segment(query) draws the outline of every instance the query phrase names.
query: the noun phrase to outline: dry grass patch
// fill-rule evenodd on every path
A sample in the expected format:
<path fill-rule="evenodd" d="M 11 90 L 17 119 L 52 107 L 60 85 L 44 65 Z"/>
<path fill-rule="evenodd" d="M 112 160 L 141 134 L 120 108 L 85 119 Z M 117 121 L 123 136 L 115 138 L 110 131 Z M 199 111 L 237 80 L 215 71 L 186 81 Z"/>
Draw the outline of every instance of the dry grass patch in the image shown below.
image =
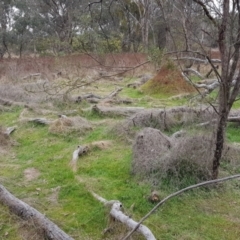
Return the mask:
<path fill-rule="evenodd" d="M 162 131 L 170 131 L 173 127 L 180 126 L 184 127 L 187 126 L 208 121 L 211 119 L 215 118 L 216 113 L 210 111 L 206 108 L 200 109 L 196 109 L 182 106 L 184 107 L 180 107 L 165 109 L 147 109 L 135 114 L 123 121 L 115 125 L 112 130 L 114 132 L 123 139 L 132 139 L 135 137 L 135 133 L 143 128 L 148 127 L 154 128 L 158 129 Z"/>
<path fill-rule="evenodd" d="M 194 183 L 210 179 L 211 173 L 213 149 L 214 145 L 212 136 L 199 134 L 192 136 L 190 135 L 178 138 L 169 138 L 158 130 L 149 128 L 145 128 L 141 132 L 137 134 L 133 147 L 133 152 L 132 171 L 134 174 L 155 184 L 165 180 L 172 182 L 174 185 L 181 186 L 188 185 L 188 183 Z"/>
<path fill-rule="evenodd" d="M 101 150 L 105 150 L 111 148 L 113 146 L 113 142 L 110 140 L 100 140 L 102 141 L 97 141 L 93 142 L 88 145 L 90 149 L 92 148 L 96 148 L 94 147 L 101 149 Z"/>
<path fill-rule="evenodd" d="M 57 134 L 61 134 L 73 132 L 78 132 L 81 134 L 83 134 L 90 130 L 92 130 L 91 124 L 85 119 L 81 117 L 77 116 L 75 117 L 61 117 L 50 124 L 49 128 L 49 132 Z"/>

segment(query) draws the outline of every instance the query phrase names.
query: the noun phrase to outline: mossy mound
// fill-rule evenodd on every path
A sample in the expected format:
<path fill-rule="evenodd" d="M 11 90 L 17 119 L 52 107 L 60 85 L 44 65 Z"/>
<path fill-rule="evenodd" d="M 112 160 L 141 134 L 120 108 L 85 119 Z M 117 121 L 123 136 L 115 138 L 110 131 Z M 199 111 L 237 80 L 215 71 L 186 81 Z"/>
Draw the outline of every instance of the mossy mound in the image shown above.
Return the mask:
<path fill-rule="evenodd" d="M 184 93 L 191 93 L 195 91 L 196 91 L 193 86 L 186 82 L 181 74 L 180 70 L 172 63 L 165 63 L 161 68 L 156 76 L 148 81 L 142 86 L 142 90 L 146 93 L 149 94 L 156 94 L 160 93 L 172 95 Z"/>

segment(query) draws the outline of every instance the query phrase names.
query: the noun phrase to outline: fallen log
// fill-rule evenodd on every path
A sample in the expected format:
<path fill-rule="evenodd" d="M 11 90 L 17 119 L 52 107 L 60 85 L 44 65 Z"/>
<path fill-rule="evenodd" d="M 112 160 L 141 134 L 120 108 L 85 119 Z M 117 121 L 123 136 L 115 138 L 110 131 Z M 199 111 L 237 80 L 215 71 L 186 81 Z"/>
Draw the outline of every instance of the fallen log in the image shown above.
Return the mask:
<path fill-rule="evenodd" d="M 104 98 L 106 99 L 113 98 L 117 96 L 120 91 L 122 91 L 122 89 L 124 88 L 120 87 L 118 88 L 111 93 L 106 97 Z"/>
<path fill-rule="evenodd" d="M 83 100 L 85 100 L 89 102 L 93 101 L 97 102 L 96 103 L 100 101 L 100 99 L 101 99 L 103 98 L 99 96 L 91 93 L 90 94 L 86 94 L 82 96 L 78 96 L 76 100 L 74 101 L 77 103 L 79 103 Z"/>
<path fill-rule="evenodd" d="M 75 173 L 77 169 L 77 161 L 80 156 L 87 153 L 89 151 L 89 147 L 87 146 L 78 146 L 76 150 L 75 149 L 72 155 L 72 159 L 69 164 L 69 165 L 72 169 Z"/>
<path fill-rule="evenodd" d="M 118 88 L 109 94 L 109 95 L 105 97 L 101 97 L 97 95 L 90 93 L 91 94 L 86 94 L 82 96 L 78 96 L 76 100 L 75 101 L 76 103 L 80 103 L 83 99 L 84 100 L 90 103 L 95 103 L 93 104 L 99 103 L 103 104 L 111 102 L 112 103 L 116 103 L 116 104 L 121 102 L 122 103 L 127 100 L 116 99 L 117 96 L 120 91 L 124 88 L 120 87 Z"/>
<path fill-rule="evenodd" d="M 98 105 L 94 105 L 92 108 L 92 111 L 99 114 L 99 115 L 110 116 L 130 116 L 139 112 L 145 109 L 142 107 L 108 107 Z"/>
<path fill-rule="evenodd" d="M 143 225 L 142 224 L 140 225 L 135 221 L 130 217 L 126 215 L 121 211 L 122 209 L 122 204 L 120 201 L 116 200 L 107 201 L 107 200 L 96 194 L 92 192 L 92 194 L 95 198 L 101 202 L 106 206 L 111 207 L 110 214 L 113 218 L 128 226 L 130 229 L 134 229 L 139 225 L 139 226 L 136 231 L 137 231 L 143 235 L 147 240 L 156 240 L 156 239 L 150 230 L 150 229 Z"/>
<path fill-rule="evenodd" d="M 228 117 L 227 121 L 230 122 L 235 122 L 240 123 L 240 116 L 238 116 L 230 117 L 232 116 Z"/>
<path fill-rule="evenodd" d="M 0 105 L 7 106 L 25 106 L 26 104 L 22 102 L 18 102 L 7 99 L 0 98 Z"/>
<path fill-rule="evenodd" d="M 229 122 L 240 123 L 240 116 L 229 116 L 227 120 L 227 122 Z M 207 126 L 213 123 L 216 123 L 217 121 L 217 119 L 212 119 L 211 121 L 207 121 L 196 125 L 198 127 L 202 127 Z"/>
<path fill-rule="evenodd" d="M 202 79 L 205 78 L 196 70 L 191 68 L 187 68 L 182 71 L 185 73 L 189 73 L 190 72 L 194 74 Z"/>
<path fill-rule="evenodd" d="M 208 64 L 209 62 L 206 58 L 204 59 L 192 57 L 179 57 L 175 58 L 172 58 L 172 60 L 178 60 L 176 61 L 181 60 L 192 60 L 192 61 L 201 63 Z M 210 59 L 211 63 L 221 63 L 221 60 L 219 59 L 211 59 L 211 61 Z"/>
<path fill-rule="evenodd" d="M 39 229 L 42 234 L 43 238 L 49 240 L 73 240 L 73 238 L 71 237 L 62 230 L 55 224 L 34 208 L 17 198 L 8 191 L 4 186 L 0 185 L 0 203 L 8 207 L 10 211 L 26 221 L 30 221 Z"/>
<path fill-rule="evenodd" d="M 52 120 L 48 120 L 45 118 L 29 118 L 24 120 L 27 120 L 25 121 L 32 122 L 43 125 L 48 125 L 52 123 L 53 121 Z"/>

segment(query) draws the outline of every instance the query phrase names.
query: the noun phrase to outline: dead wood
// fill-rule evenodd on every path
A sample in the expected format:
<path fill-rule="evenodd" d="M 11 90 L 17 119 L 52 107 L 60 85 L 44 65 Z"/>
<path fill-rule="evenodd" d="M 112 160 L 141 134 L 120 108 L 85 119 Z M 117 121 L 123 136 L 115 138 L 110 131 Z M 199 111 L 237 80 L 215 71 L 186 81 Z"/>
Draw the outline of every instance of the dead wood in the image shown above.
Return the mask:
<path fill-rule="evenodd" d="M 150 195 L 148 197 L 148 201 L 152 203 L 155 203 L 160 202 L 160 195 L 158 191 L 154 190 L 152 190 Z"/>
<path fill-rule="evenodd" d="M 72 169 L 74 173 L 75 172 L 77 171 L 77 161 L 79 157 L 85 154 L 89 151 L 90 148 L 87 146 L 78 146 L 76 150 L 75 149 L 72 155 L 72 159 L 69 164 L 69 165 Z"/>
<path fill-rule="evenodd" d="M 138 112 L 125 120 L 122 126 L 127 130 L 129 130 L 133 127 L 143 128 L 144 127 L 149 127 L 156 128 L 162 130 L 167 130 L 172 127 L 176 125 L 183 124 L 187 124 L 197 122 L 201 122 L 201 119 L 206 119 L 213 118 L 214 114 L 212 109 L 206 107 L 198 108 L 191 108 L 186 106 L 177 107 L 166 109 L 146 109 Z"/>
<path fill-rule="evenodd" d="M 134 114 L 143 110 L 145 109 L 142 107 L 119 107 L 117 106 L 113 107 L 109 107 L 97 105 L 95 105 L 92 107 L 92 111 L 99 114 L 99 115 L 108 116 L 130 116 Z"/>
<path fill-rule="evenodd" d="M 91 93 L 87 94 L 86 94 L 82 96 L 78 96 L 76 100 L 74 101 L 77 103 L 79 103 L 83 100 L 87 100 L 85 101 L 96 103 L 100 101 L 100 99 L 101 99 L 103 98 L 99 96 Z"/>
<path fill-rule="evenodd" d="M 122 203 L 117 200 L 112 200 L 108 201 L 95 193 L 92 192 L 92 195 L 98 200 L 104 204 L 105 206 L 110 207 L 110 216 L 124 224 L 127 225 L 128 228 L 133 229 L 139 224 L 130 217 L 124 214 L 122 211 L 123 206 Z M 156 239 L 150 230 L 150 229 L 143 225 L 139 225 L 138 229 L 136 230 L 140 233 L 148 240 L 156 240 Z"/>
<path fill-rule="evenodd" d="M 196 62 L 207 64 L 210 62 L 206 59 L 197 58 L 191 57 L 179 57 L 177 58 L 172 58 L 172 60 L 178 60 L 176 61 L 181 60 L 190 60 Z M 221 60 L 219 59 L 211 59 L 211 61 L 210 59 L 211 63 L 221 63 Z"/>
<path fill-rule="evenodd" d="M 99 96 L 91 93 L 90 94 L 86 94 L 82 96 L 78 96 L 76 100 L 75 101 L 76 103 L 80 103 L 83 99 L 84 100 L 90 103 L 101 103 L 103 104 L 110 101 L 115 102 L 113 99 L 117 98 L 116 97 L 123 88 L 117 88 L 117 89 L 110 93 L 108 96 L 104 97 Z"/>
<path fill-rule="evenodd" d="M 122 92 L 122 89 L 124 88 L 120 87 L 118 88 L 111 93 L 106 97 L 104 98 L 107 99 L 116 97 L 119 93 L 121 90 Z"/>
<path fill-rule="evenodd" d="M 12 126 L 14 127 L 8 127 L 5 131 L 6 134 L 9 135 L 16 130 L 16 126 Z"/>
<path fill-rule="evenodd" d="M 143 75 L 140 79 L 135 81 L 135 82 L 127 84 L 127 87 L 130 87 L 135 89 L 136 88 L 140 87 L 144 84 L 149 80 L 153 78 L 153 76 L 149 74 L 145 74 L 147 75 Z"/>
<path fill-rule="evenodd" d="M 235 116 L 231 117 L 232 116 L 228 117 L 227 121 L 230 122 L 235 122 L 240 123 L 240 116 Z"/>
<path fill-rule="evenodd" d="M 200 123 L 195 126 L 199 127 L 204 127 L 212 124 L 217 122 L 217 119 L 213 119 L 210 121 L 208 121 Z M 240 116 L 232 116 L 230 115 L 227 119 L 228 122 L 240 123 Z"/>
<path fill-rule="evenodd" d="M 10 108 L 5 106 L 0 105 L 0 110 L 1 112 L 5 112 L 10 111 Z"/>
<path fill-rule="evenodd" d="M 25 118 L 25 121 L 32 122 L 42 125 L 48 125 L 52 123 L 53 121 L 52 120 L 48 120 L 45 118 Z M 22 120 L 24 120 L 23 118 Z"/>
<path fill-rule="evenodd" d="M 227 177 L 219 179 L 212 180 L 203 182 L 193 185 L 190 186 L 173 193 L 169 195 L 162 200 L 147 214 L 140 220 L 137 226 L 122 239 L 123 240 L 127 240 L 136 230 L 137 232 L 140 225 L 152 214 L 162 205 L 170 199 L 177 196 L 182 194 L 187 191 L 200 187 L 218 183 L 226 181 L 237 178 L 240 178 L 240 174 L 236 175 L 234 175 Z"/>
<path fill-rule="evenodd" d="M 33 80 L 37 78 L 40 78 L 38 79 L 42 78 L 42 74 L 40 73 L 33 73 L 28 75 L 27 75 L 22 78 L 22 80 L 24 80 L 28 79 Z"/>
<path fill-rule="evenodd" d="M 9 208 L 9 210 L 21 218 L 25 221 L 29 221 L 34 224 L 36 228 L 38 228 L 44 238 L 44 239 L 55 240 L 73 240 L 73 238 L 68 235 L 55 224 L 38 211 L 34 208 L 25 203 L 10 193 L 4 186 L 0 185 L 0 201 L 1 203 Z"/>
<path fill-rule="evenodd" d="M 205 78 L 201 75 L 202 74 L 197 71 L 197 70 L 190 68 L 186 68 L 188 69 L 184 69 L 183 72 L 184 73 L 188 73 L 186 74 L 191 73 L 192 73 L 201 78 L 201 79 Z"/>
<path fill-rule="evenodd" d="M 22 102 L 18 102 L 7 99 L 0 98 L 0 105 L 7 106 L 25 106 L 26 104 Z"/>
<path fill-rule="evenodd" d="M 207 79 L 211 74 L 213 71 L 214 73 L 214 69 L 212 67 L 210 70 L 205 76 Z M 216 69 L 219 69 L 219 65 L 217 65 L 213 67 Z"/>

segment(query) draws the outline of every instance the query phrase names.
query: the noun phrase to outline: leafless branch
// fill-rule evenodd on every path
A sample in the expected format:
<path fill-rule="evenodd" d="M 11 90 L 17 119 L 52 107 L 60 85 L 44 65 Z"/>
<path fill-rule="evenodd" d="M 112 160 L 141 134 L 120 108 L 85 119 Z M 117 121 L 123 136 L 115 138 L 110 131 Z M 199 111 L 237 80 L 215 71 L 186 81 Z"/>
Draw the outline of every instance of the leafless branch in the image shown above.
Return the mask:
<path fill-rule="evenodd" d="M 238 175 L 234 175 L 219 179 L 218 179 L 207 181 L 187 187 L 176 192 L 171 194 L 158 203 L 152 210 L 141 219 L 137 225 L 132 231 L 128 233 L 129 234 L 122 239 L 123 240 L 127 240 L 138 228 L 143 222 L 144 221 L 154 212 L 162 205 L 167 201 L 172 198 L 192 189 L 208 185 L 222 182 L 233 179 L 238 178 L 240 178 L 240 174 L 236 174 Z"/>

